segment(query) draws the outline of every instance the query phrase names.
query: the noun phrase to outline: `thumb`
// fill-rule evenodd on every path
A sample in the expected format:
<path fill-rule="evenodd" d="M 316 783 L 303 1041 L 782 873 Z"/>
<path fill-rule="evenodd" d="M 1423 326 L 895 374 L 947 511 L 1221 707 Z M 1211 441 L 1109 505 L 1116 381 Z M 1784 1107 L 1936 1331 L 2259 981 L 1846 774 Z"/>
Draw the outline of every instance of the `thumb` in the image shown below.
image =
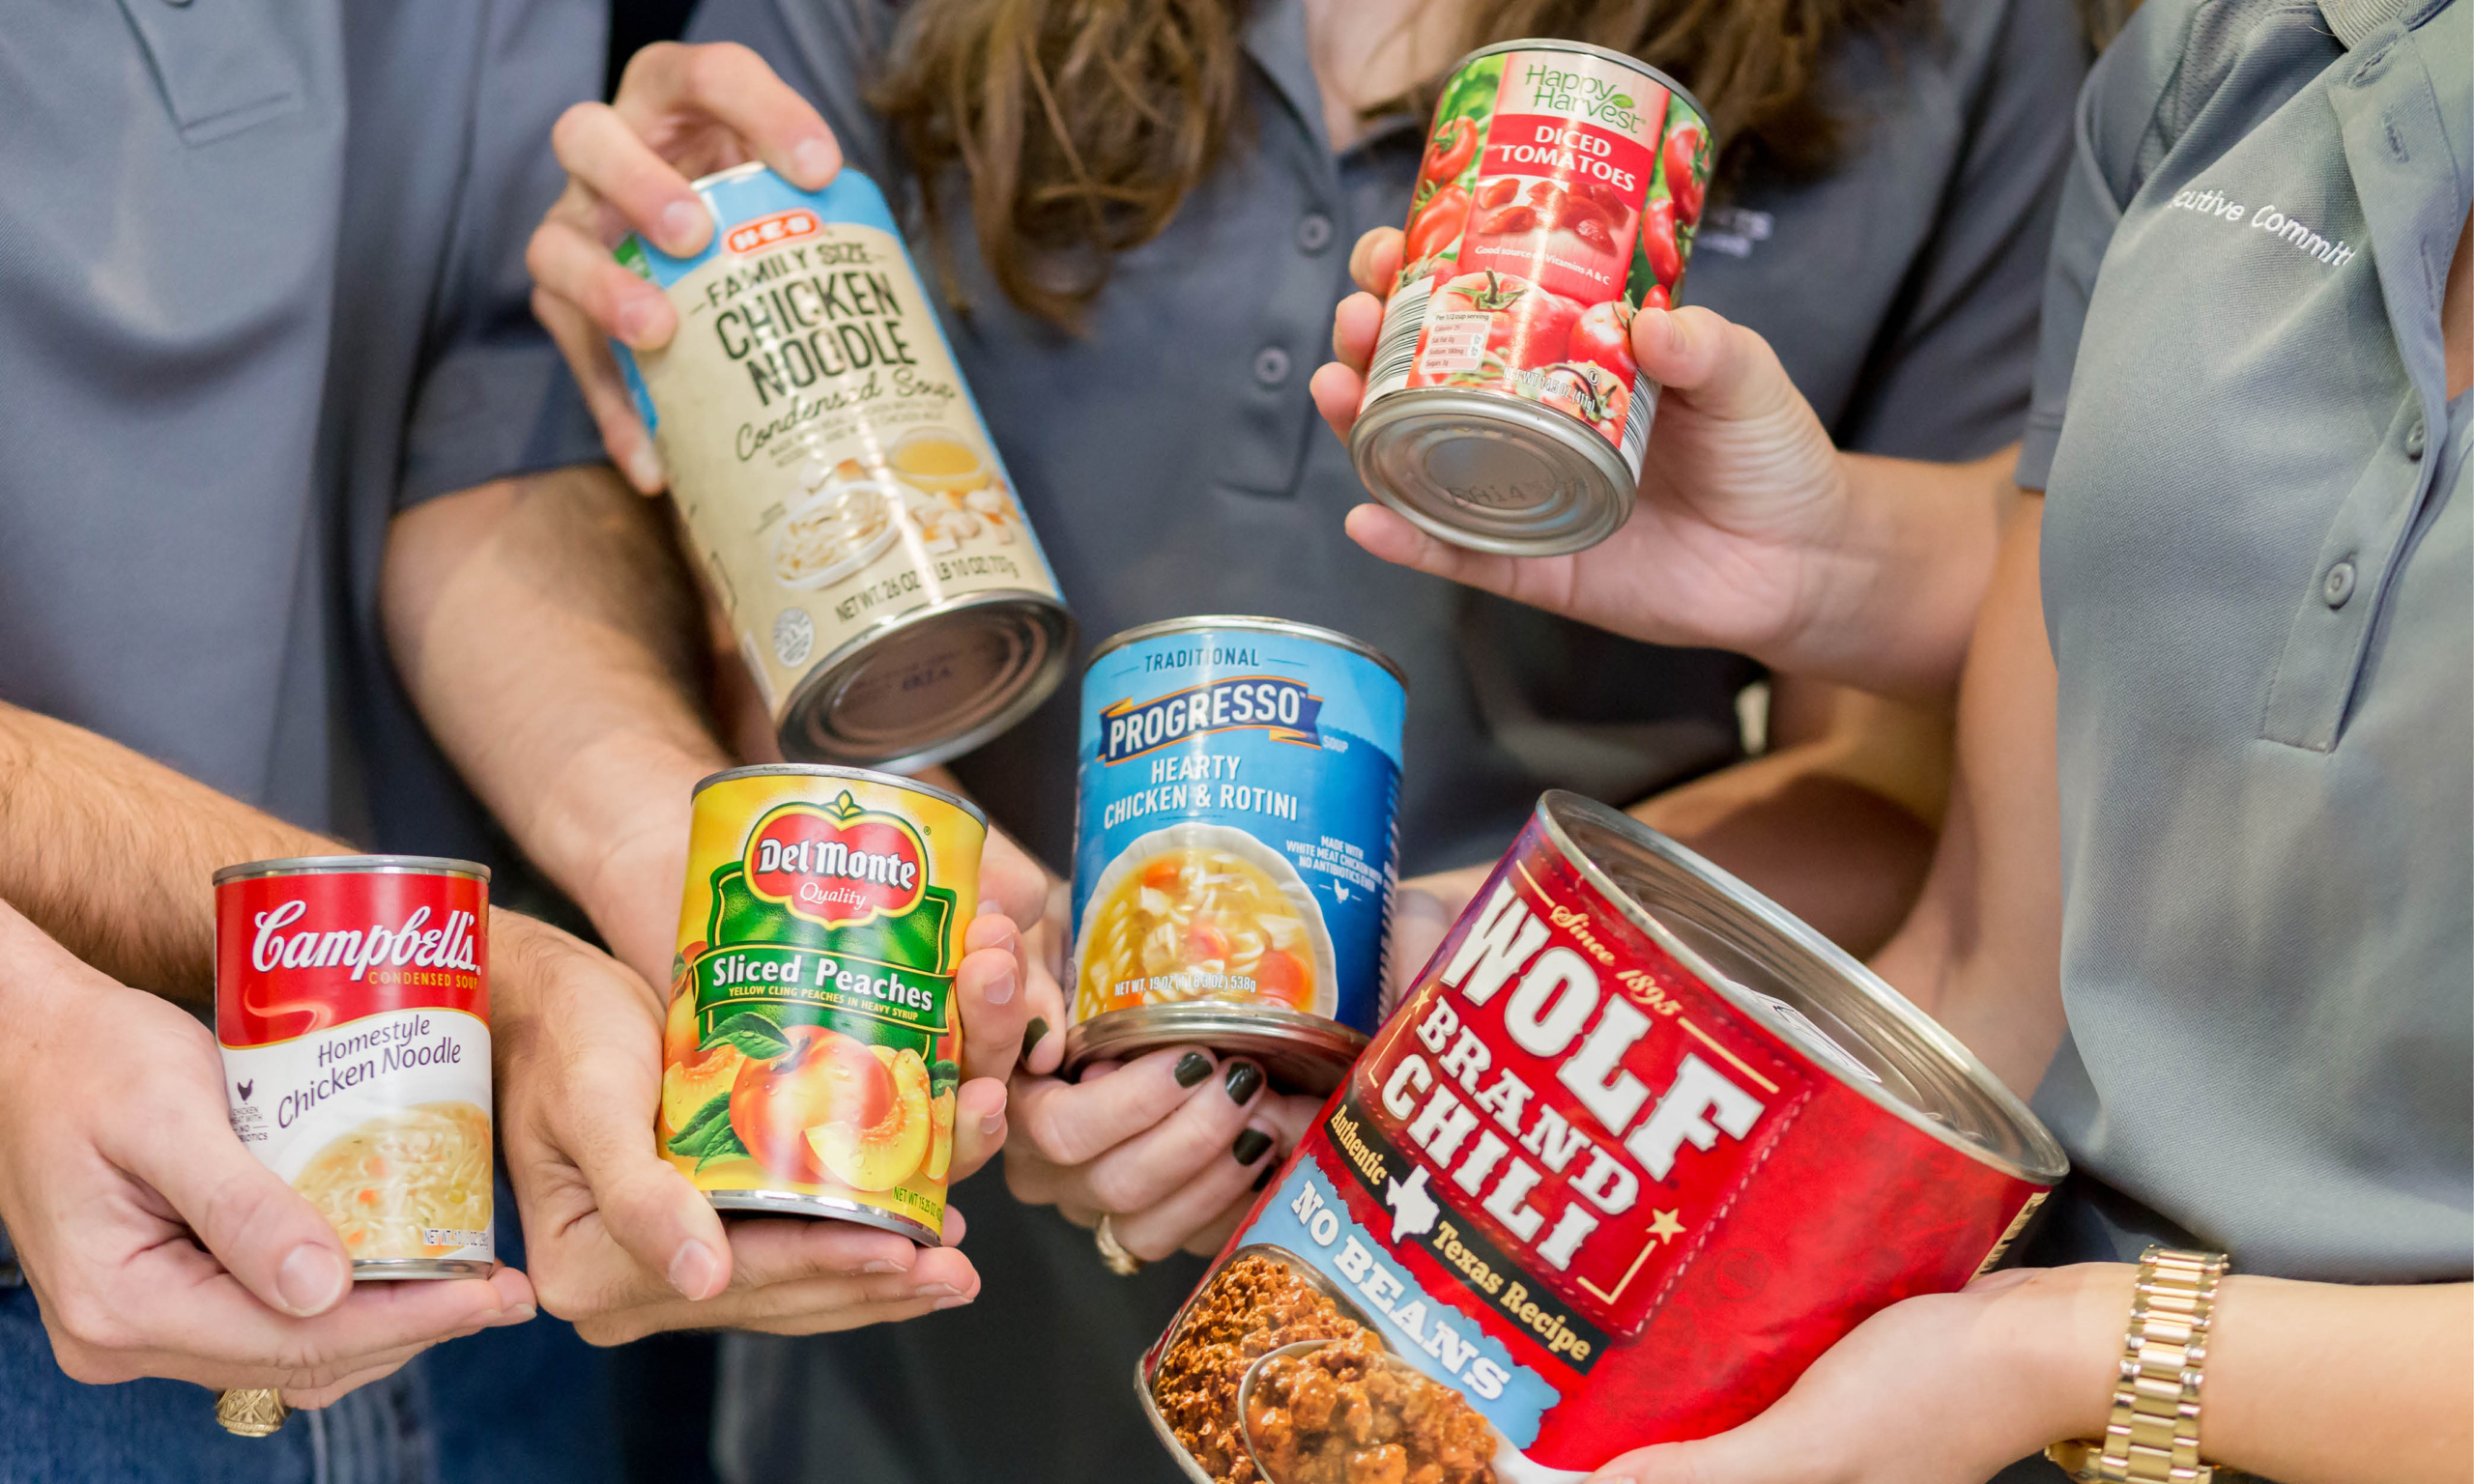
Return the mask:
<path fill-rule="evenodd" d="M 718 1213 L 683 1173 L 654 1152 L 653 1115 L 641 1092 L 631 1092 L 623 1079 L 580 1069 L 559 1103 L 559 1122 L 551 1141 L 584 1180 L 604 1230 L 621 1249 L 689 1300 L 710 1298 L 729 1286 L 732 1251 Z"/>
<path fill-rule="evenodd" d="M 992 904 L 1026 930 L 1040 922 L 1048 905 L 1047 870 L 1002 829 L 990 828 L 981 860 L 980 890 L 983 911 Z"/>
<path fill-rule="evenodd" d="M 1757 1418 L 1754 1424 L 1702 1440 L 1653 1446 L 1623 1454 L 1588 1476 L 1583 1484 L 1810 1484 L 1817 1475 L 1781 1457 L 1781 1450 L 1764 1444 Z"/>
<path fill-rule="evenodd" d="M 281 1313 L 306 1318 L 332 1308 L 351 1291 L 351 1262 L 341 1240 L 325 1216 L 245 1148 L 221 1119 L 195 1116 L 150 1125 L 127 1150 L 105 1150 L 124 1170 L 154 1188 L 179 1213 L 208 1251 L 253 1296 Z"/>
<path fill-rule="evenodd" d="M 1800 400 L 1771 346 L 1757 333 L 1696 305 L 1668 310 L 1645 307 L 1635 315 L 1630 331 L 1634 355 L 1642 372 L 1705 414 L 1718 418 L 1740 419 L 1770 415 Z"/>

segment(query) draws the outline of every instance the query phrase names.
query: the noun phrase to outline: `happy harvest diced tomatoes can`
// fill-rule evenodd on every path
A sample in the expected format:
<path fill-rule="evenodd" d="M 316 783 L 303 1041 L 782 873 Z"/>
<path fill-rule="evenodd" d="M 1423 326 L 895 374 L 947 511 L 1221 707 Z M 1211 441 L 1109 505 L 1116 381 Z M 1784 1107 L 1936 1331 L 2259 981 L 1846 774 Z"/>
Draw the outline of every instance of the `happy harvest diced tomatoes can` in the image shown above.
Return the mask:
<path fill-rule="evenodd" d="M 933 1246 L 940 1241 L 959 1071 L 960 1024 L 950 994 L 965 929 L 975 914 L 986 817 L 965 800 L 906 779 L 853 769 L 778 764 L 727 771 L 704 780 L 695 791 L 688 870 L 665 1037 L 658 1149 L 722 1210 L 831 1217 L 877 1227 Z"/>
<path fill-rule="evenodd" d="M 1521 40 L 1486 47 L 1461 60 L 1444 84 L 1413 199 L 1400 271 L 1387 305 L 1351 446 L 1355 465 L 1371 491 L 1429 533 L 1463 546 L 1522 556 L 1571 553 L 1606 539 L 1628 518 L 1658 395 L 1630 354 L 1630 319 L 1643 306 L 1668 307 L 1684 274 L 1713 157 L 1708 115 L 1687 91 L 1661 71 L 1617 51 L 1558 40 Z"/>
<path fill-rule="evenodd" d="M 221 868 L 213 877 L 216 902 L 216 1020 L 232 1127 L 242 1142 L 326 1215 L 345 1243 L 357 1281 L 483 1276 L 495 1267 L 491 1058 L 488 1017 L 487 868 L 465 861 L 369 854 L 260 861 Z"/>
<path fill-rule="evenodd" d="M 1148 1415 L 1193 1479 L 1210 1484 L 1386 1476 L 1462 1484 L 1578 1476 L 1631 1448 L 1723 1431 L 1765 1410 L 1821 1354 L 1869 1315 L 1902 1298 L 1955 1289 L 1999 1260 L 2067 1168 L 2061 1149 L 2022 1103 L 1962 1045 L 1852 958 L 1740 882 L 1614 810 L 1551 792 L 1136 1376 Z"/>

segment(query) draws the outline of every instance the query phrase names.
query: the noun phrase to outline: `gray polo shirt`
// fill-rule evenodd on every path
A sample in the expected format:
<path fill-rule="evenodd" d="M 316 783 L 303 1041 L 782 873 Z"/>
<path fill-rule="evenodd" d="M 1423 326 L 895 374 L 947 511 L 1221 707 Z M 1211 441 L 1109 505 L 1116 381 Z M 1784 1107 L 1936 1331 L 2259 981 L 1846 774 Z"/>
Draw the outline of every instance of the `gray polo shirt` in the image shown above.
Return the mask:
<path fill-rule="evenodd" d="M 2088 82 L 2049 291 L 2042 376 L 2019 478 L 2047 488 L 2041 581 L 2057 667 L 2064 898 L 2062 982 L 2072 1034 L 2036 1099 L 2083 1171 L 2254 1271 L 2315 1279 L 2401 1283 L 2474 1276 L 2474 482 L 2466 398 L 2445 401 L 2440 297 L 2474 189 L 2474 7 L 2428 0 L 2385 7 L 2402 17 L 2357 28 L 2308 0 L 2153 0 Z M 2140 1218 L 2081 1222 L 2083 1243 Z"/>
<path fill-rule="evenodd" d="M 1423 121 L 1395 118 L 1337 157 L 1326 139 L 1300 0 L 1261 0 L 1246 31 L 1251 131 L 1158 240 L 1122 256 L 1080 338 L 1064 337 L 1007 305 L 982 267 L 958 182 L 947 198 L 967 317 L 950 323 L 957 351 L 1089 642 L 1139 622 L 1198 612 L 1266 613 L 1322 623 L 1368 640 L 1400 661 L 1410 678 L 1401 842 L 1409 872 L 1496 857 L 1544 786 L 1568 786 L 1623 802 L 1737 756 L 1734 695 L 1759 671 L 1740 657 L 1638 646 L 1373 559 L 1346 541 L 1339 524 L 1366 493 L 1308 397 L 1358 234 L 1404 220 Z M 1852 150 L 1834 174 L 1800 183 L 1758 176 L 1711 214 L 1684 294 L 1764 331 L 1842 442 L 1864 450 L 1940 458 L 1981 456 L 2016 438 L 2028 399 L 2038 288 L 2084 52 L 2070 8 L 2044 0 L 1942 0 L 1935 28 L 1845 43 L 1832 60 L 1833 98 L 1852 115 Z M 993 1170 L 959 1193 L 986 1287 L 976 1304 L 915 1324 L 802 1343 L 734 1337 L 726 1345 L 721 1457 L 739 1480 L 838 1471 L 868 1480 L 1168 1480 L 1177 1476 L 1133 1407 L 1130 1367 L 1196 1279 L 1198 1263 L 1174 1260 L 1125 1281 L 1102 1273 L 1085 1232 L 1011 1202 Z M 705 0 L 693 34 L 748 43 L 822 109 L 854 164 L 904 197 L 909 176 L 861 94 L 891 30 L 888 12 L 864 0 Z M 991 812 L 1061 865 L 1071 845 L 1075 684 L 1052 704 L 959 766 Z"/>

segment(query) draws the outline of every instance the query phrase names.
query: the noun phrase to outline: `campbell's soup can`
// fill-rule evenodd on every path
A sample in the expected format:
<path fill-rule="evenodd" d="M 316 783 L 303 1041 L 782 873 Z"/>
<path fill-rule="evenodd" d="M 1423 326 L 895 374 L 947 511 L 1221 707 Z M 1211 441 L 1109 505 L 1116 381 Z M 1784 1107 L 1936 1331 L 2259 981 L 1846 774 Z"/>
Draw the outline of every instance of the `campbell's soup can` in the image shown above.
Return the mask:
<path fill-rule="evenodd" d="M 1397 668 L 1372 646 L 1329 630 L 1279 618 L 1217 615 L 1176 619 L 1125 631 L 1097 649 L 1086 670 L 1081 699 L 1077 842 L 1072 900 L 1075 952 L 1068 1066 L 1188 1042 L 1256 1057 L 1276 1083 L 1321 1094 L 1334 1086 L 1382 1017 L 1386 935 L 1396 870 L 1395 813 L 1406 693 Z"/>
<path fill-rule="evenodd" d="M 494 1269 L 491 1041 L 488 1023 L 487 868 L 467 862 L 412 856 L 369 855 L 270 860 L 230 866 L 216 871 L 216 1022 L 233 1130 L 251 1151 L 325 1214 L 342 1238 L 357 1280 L 441 1278 L 486 1274 Z"/>
<path fill-rule="evenodd" d="M 727 771 L 702 781 L 695 792 L 688 870 L 665 1038 L 657 1148 L 722 1210 L 833 1217 L 899 1233 L 930 1246 L 940 1241 L 959 1073 L 960 1023 L 950 995 L 966 928 L 976 913 L 986 817 L 964 799 L 902 778 L 830 766 L 771 765 Z"/>
<path fill-rule="evenodd" d="M 1613 810 L 1551 792 L 1169 1329 L 1140 1362 L 1137 1381 L 1149 1413 L 1193 1478 L 1225 1484 L 1376 1477 L 1456 1484 L 1576 1477 L 1630 1448 L 1721 1432 L 1764 1411 L 1823 1352 L 1874 1311 L 1909 1296 L 1953 1290 L 1999 1260 L 2067 1166 L 2056 1140 L 1969 1051 L 1859 964 L 1742 884 Z"/>
<path fill-rule="evenodd" d="M 642 356 L 615 346 L 641 414 L 653 432 L 689 536 L 775 723 L 784 756 L 819 762 L 914 769 L 966 752 L 1028 713 L 1056 687 L 1068 668 L 1075 633 L 1052 574 L 877 186 L 848 169 L 820 192 L 801 191 L 757 162 L 696 182 L 717 229 L 704 252 L 682 261 L 633 236 L 616 249 L 620 263 L 665 290 L 680 322 L 669 346 Z"/>
<path fill-rule="evenodd" d="M 1641 374 L 1630 350 L 1630 320 L 1643 305 L 1669 306 L 1682 282 L 1712 161 L 1707 113 L 1688 92 L 1664 73 L 1617 51 L 1565 41 L 1520 40 L 1480 49 L 1454 67 L 1438 101 L 1407 227 L 1403 265 L 1387 306 L 1350 447 L 1368 489 L 1424 530 L 1461 546 L 1522 556 L 1571 553 L 1606 539 L 1629 517 L 1659 388 Z"/>

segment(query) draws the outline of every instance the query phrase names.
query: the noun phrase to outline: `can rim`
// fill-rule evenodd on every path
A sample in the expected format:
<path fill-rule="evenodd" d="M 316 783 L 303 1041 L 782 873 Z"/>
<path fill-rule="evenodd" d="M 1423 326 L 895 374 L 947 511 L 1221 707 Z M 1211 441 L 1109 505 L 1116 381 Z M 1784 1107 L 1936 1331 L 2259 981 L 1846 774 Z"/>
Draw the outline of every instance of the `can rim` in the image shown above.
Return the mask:
<path fill-rule="evenodd" d="M 1587 550 L 1613 536 L 1633 515 L 1639 479 L 1614 444 L 1568 414 L 1501 392 L 1481 392 L 1444 386 L 1395 389 L 1377 400 L 1353 427 L 1349 447 L 1352 467 L 1380 501 L 1435 538 L 1466 549 L 1516 556 L 1552 556 Z M 1570 450 L 1606 479 L 1612 496 L 1590 524 L 1543 529 L 1536 536 L 1499 534 L 1454 523 L 1395 489 L 1387 471 L 1375 465 L 1377 445 L 1386 435 L 1415 434 L 1413 419 L 1474 419 L 1511 424 Z"/>
<path fill-rule="evenodd" d="M 711 774 L 700 780 L 691 790 L 691 801 L 711 785 L 739 779 L 773 776 L 828 777 L 876 785 L 925 795 L 964 811 L 985 830 L 989 827 L 987 813 L 974 802 L 955 792 L 904 776 L 844 765 L 783 762 L 734 767 Z"/>
<path fill-rule="evenodd" d="M 1560 789 L 1542 794 L 1535 813 L 1548 838 L 1599 895 L 1735 1010 L 1793 1046 L 1797 1039 L 1775 1028 L 1771 1014 L 1743 1001 L 1744 987 L 1736 985 L 1617 883 L 1565 828 L 1564 816 L 1579 816 L 1620 837 L 1722 895 L 1790 948 L 1809 956 L 1877 1006 L 1934 1053 L 1943 1058 L 2008 1123 L 2022 1147 L 2016 1158 L 1967 1136 L 1880 1085 L 1854 1075 L 1826 1056 L 1804 1053 L 1803 1060 L 1934 1140 L 2014 1177 L 2052 1186 L 2069 1172 L 2068 1155 L 2033 1112 L 1966 1045 L 1868 967 L 1750 886 L 1686 847 L 1594 799 Z"/>
<path fill-rule="evenodd" d="M 213 871 L 212 884 L 218 886 L 232 880 L 260 877 L 349 873 L 442 875 L 473 879 L 487 884 L 491 879 L 491 868 L 475 862 L 451 858 L 397 854 L 339 854 L 329 856 L 302 856 L 275 858 L 227 865 Z"/>
<path fill-rule="evenodd" d="M 1285 1060 L 1330 1069 L 1332 1076 L 1318 1088 L 1311 1082 L 1300 1084 L 1309 1092 L 1323 1097 L 1341 1083 L 1371 1039 L 1366 1034 L 1329 1016 L 1239 1002 L 1198 1000 L 1124 1008 L 1072 1022 L 1067 1028 L 1065 1069 L 1071 1071 L 1089 1060 L 1137 1056 L 1165 1046 L 1199 1042 L 1223 1055 Z"/>
<path fill-rule="evenodd" d="M 706 174 L 689 182 L 690 190 L 701 192 L 708 186 L 770 171 L 768 166 L 762 159 L 754 159 Z M 795 191 L 799 188 L 785 180 L 784 184 Z"/>
<path fill-rule="evenodd" d="M 850 664 L 874 644 L 913 623 L 979 609 L 1018 604 L 1031 622 L 1050 622 L 1050 657 L 1028 671 L 1017 691 L 977 725 L 918 749 L 878 759 L 877 766 L 930 767 L 970 751 L 1018 724 L 1058 689 L 1069 668 L 1079 624 L 1059 595 L 1031 588 L 993 588 L 959 594 L 881 620 L 849 639 L 807 670 L 782 706 L 782 722 L 774 724 L 778 740 L 792 718 L 814 702 L 835 672 Z"/>
<path fill-rule="evenodd" d="M 1131 643 L 1170 634 L 1208 629 L 1230 629 L 1306 639 L 1352 651 L 1379 665 L 1406 691 L 1407 680 L 1400 667 L 1386 653 L 1370 643 L 1346 634 L 1304 621 L 1266 615 L 1222 614 L 1196 614 L 1159 620 L 1123 630 L 1098 644 L 1083 664 L 1085 674 L 1103 657 Z"/>
<path fill-rule="evenodd" d="M 1654 78 L 1672 95 L 1682 98 L 1697 115 L 1706 131 L 1710 128 L 1711 113 L 1690 90 L 1664 71 L 1627 53 L 1583 42 L 1546 38 L 1529 38 L 1491 43 L 1467 53 L 1446 71 L 1445 76 L 1455 74 L 1482 57 L 1517 50 L 1565 51 L 1586 54 L 1625 67 Z"/>

